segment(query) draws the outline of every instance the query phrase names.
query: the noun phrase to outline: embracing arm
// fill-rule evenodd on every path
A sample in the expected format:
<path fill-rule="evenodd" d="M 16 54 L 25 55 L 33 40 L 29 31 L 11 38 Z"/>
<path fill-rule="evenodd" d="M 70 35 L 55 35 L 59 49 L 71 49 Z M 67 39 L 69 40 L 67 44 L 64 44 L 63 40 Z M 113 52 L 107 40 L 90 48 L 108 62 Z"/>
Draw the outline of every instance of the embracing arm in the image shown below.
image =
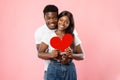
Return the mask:
<path fill-rule="evenodd" d="M 37 44 L 38 56 L 38 57 L 42 59 L 49 60 L 53 58 L 57 57 L 57 53 L 59 53 L 55 50 L 54 50 L 50 53 L 47 51 L 48 47 L 48 45 L 43 42 L 41 42 L 38 46 Z"/>

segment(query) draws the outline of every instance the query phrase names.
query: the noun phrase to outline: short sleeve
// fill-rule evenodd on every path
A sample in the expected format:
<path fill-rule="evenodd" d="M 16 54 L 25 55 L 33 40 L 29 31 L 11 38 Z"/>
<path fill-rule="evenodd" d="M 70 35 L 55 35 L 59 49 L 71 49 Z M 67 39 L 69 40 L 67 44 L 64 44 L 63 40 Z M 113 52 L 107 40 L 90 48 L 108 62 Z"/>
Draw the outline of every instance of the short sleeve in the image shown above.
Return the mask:
<path fill-rule="evenodd" d="M 34 37 L 35 37 L 35 44 L 40 44 L 41 42 L 41 37 L 42 39 L 40 30 L 36 30 Z"/>
<path fill-rule="evenodd" d="M 79 37 L 75 35 L 74 38 L 75 46 L 79 45 L 80 43 L 81 45 L 81 40 L 78 38 Z"/>
<path fill-rule="evenodd" d="M 43 42 L 48 45 L 49 45 L 51 37 L 51 36 L 47 34 L 42 38 L 41 42 Z"/>
<path fill-rule="evenodd" d="M 74 35 L 78 36 L 78 33 L 75 28 L 73 32 L 74 34 Z"/>

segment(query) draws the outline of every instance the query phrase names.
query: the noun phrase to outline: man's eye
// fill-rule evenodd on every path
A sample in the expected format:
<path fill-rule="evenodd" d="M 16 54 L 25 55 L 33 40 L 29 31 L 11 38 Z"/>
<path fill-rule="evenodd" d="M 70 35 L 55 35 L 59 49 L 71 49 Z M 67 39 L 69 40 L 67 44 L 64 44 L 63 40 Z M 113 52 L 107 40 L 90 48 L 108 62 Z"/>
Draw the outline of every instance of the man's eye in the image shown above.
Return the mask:
<path fill-rule="evenodd" d="M 51 18 L 46 18 L 49 19 Z"/>

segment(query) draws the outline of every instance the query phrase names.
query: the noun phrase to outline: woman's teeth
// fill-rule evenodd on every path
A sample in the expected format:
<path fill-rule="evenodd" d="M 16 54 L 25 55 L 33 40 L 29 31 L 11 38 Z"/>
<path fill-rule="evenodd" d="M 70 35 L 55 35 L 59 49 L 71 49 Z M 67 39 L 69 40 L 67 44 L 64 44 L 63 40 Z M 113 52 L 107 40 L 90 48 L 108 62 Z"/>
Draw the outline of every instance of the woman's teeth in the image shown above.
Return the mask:
<path fill-rule="evenodd" d="M 62 28 L 65 26 L 58 26 Z"/>

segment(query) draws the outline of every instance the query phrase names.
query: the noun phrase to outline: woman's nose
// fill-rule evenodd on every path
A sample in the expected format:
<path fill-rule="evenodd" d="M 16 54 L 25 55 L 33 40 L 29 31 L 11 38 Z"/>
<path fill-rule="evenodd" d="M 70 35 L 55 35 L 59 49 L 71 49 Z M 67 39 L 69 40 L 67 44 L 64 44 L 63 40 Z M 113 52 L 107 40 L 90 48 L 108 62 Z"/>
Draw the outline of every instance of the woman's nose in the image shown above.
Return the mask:
<path fill-rule="evenodd" d="M 61 25 L 64 26 L 65 24 L 65 22 L 61 22 Z"/>

